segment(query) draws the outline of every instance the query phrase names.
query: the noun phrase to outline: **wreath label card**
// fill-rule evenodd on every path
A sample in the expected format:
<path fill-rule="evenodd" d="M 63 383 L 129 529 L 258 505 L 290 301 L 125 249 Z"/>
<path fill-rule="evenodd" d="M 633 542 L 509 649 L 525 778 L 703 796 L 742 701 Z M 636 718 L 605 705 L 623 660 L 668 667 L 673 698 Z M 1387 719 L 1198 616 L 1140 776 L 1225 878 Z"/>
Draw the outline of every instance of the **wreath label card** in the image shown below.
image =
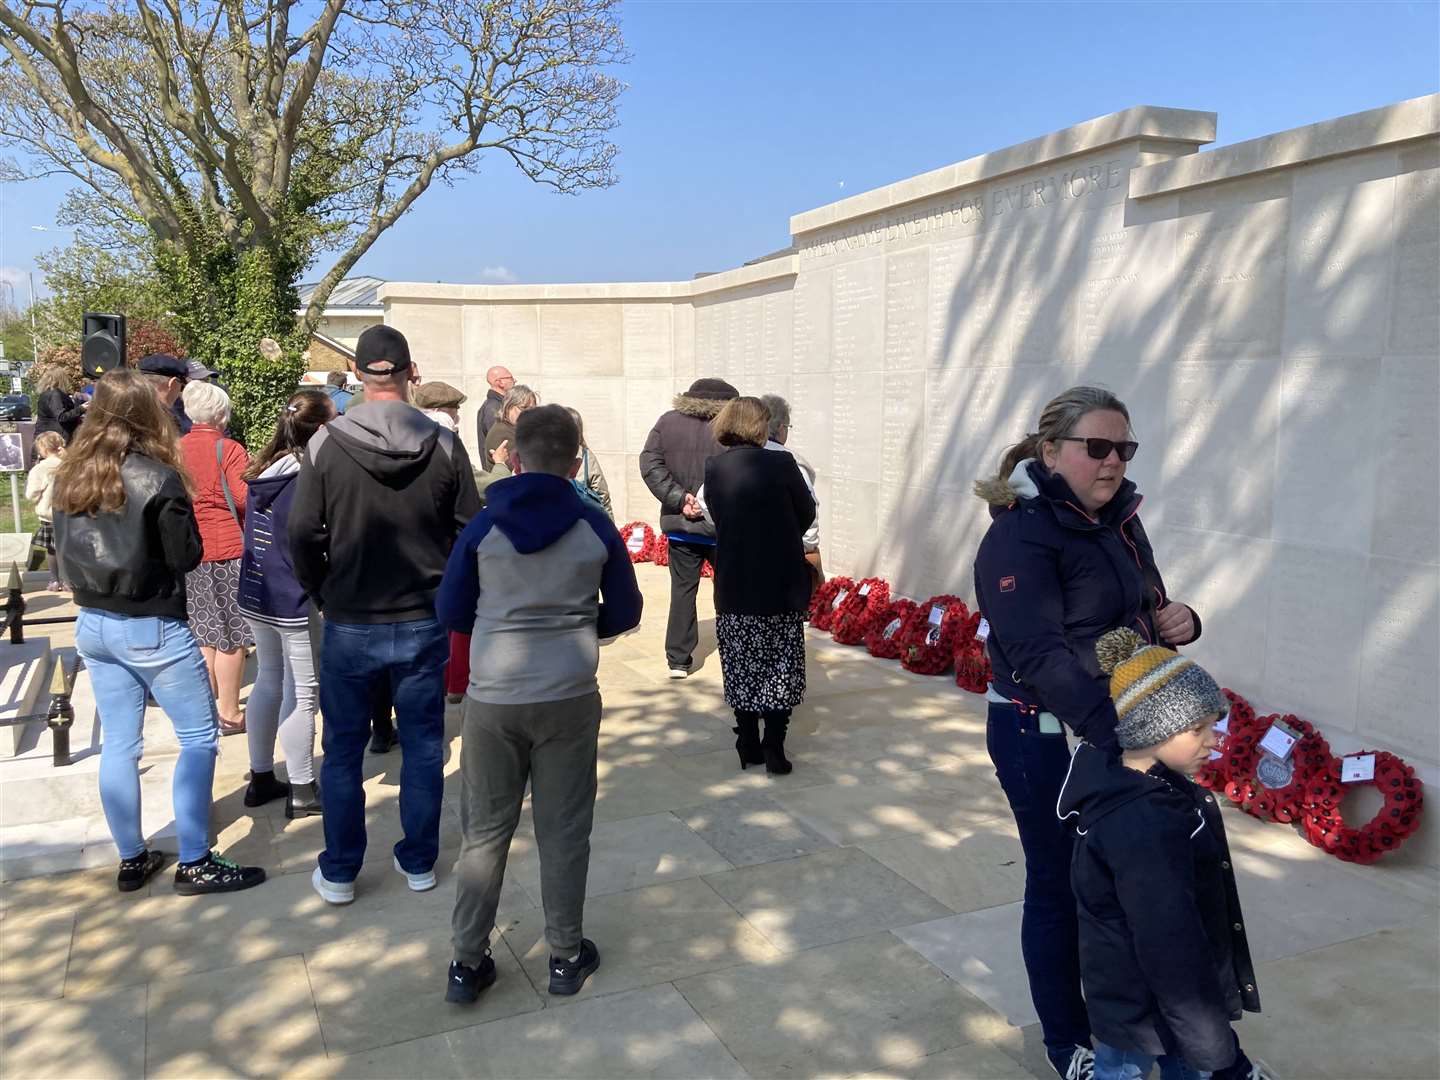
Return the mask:
<path fill-rule="evenodd" d="M 928 621 L 931 626 L 938 627 L 942 624 L 944 616 L 945 610 L 942 605 L 933 605 L 929 612 Z M 932 641 L 931 644 L 936 643 Z"/>
<path fill-rule="evenodd" d="M 858 595 L 862 597 L 868 596 L 871 587 L 868 582 L 861 585 L 858 591 Z"/>
<path fill-rule="evenodd" d="M 1342 759 L 1341 783 L 1348 783 L 1366 782 L 1374 779 L 1375 774 L 1376 758 L 1374 753 L 1348 756 Z"/>
<path fill-rule="evenodd" d="M 631 530 L 626 539 L 626 546 L 629 553 L 633 555 L 638 553 L 643 549 L 645 540 L 643 530 L 637 528 Z"/>
<path fill-rule="evenodd" d="M 932 646 L 940 644 L 941 631 L 938 625 L 932 627 L 927 631 L 926 640 L 926 644 Z"/>
<path fill-rule="evenodd" d="M 1262 749 L 1278 758 L 1284 759 L 1288 757 L 1299 738 L 1299 734 L 1283 721 L 1275 720 L 1259 743 Z"/>
<path fill-rule="evenodd" d="M 832 603 L 832 610 L 838 609 L 848 595 L 848 590 L 840 590 Z"/>
<path fill-rule="evenodd" d="M 975 631 L 975 641 L 982 643 L 987 642 L 990 632 L 990 628 L 987 620 L 982 617 Z"/>
<path fill-rule="evenodd" d="M 1224 738 L 1228 734 L 1229 716 L 1227 715 L 1215 723 L 1214 731 L 1218 738 L 1216 746 L 1209 753 L 1209 760 L 1217 760 L 1224 756 Z"/>
<path fill-rule="evenodd" d="M 882 634 L 883 640 L 888 640 L 893 637 L 900 627 L 902 619 L 896 618 L 890 621 L 885 627 Z"/>

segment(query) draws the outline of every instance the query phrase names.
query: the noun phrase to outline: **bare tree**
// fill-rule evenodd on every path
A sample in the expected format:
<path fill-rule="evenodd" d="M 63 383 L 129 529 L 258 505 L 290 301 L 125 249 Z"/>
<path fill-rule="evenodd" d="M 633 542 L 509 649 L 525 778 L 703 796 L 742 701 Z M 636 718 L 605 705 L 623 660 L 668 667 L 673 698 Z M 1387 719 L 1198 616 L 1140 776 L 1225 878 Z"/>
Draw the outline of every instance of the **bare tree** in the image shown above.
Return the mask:
<path fill-rule="evenodd" d="M 29 175 L 64 175 L 84 183 L 117 228 L 139 227 L 203 288 L 217 288 L 216 255 L 246 266 L 246 288 L 270 273 L 282 298 L 318 252 L 335 253 L 302 320 L 308 332 L 334 286 L 434 181 L 450 182 L 499 154 L 534 180 L 566 193 L 613 184 L 615 106 L 622 87 L 610 70 L 626 59 L 614 0 L 248 0 L 38 0 L 0 3 L 0 138 L 22 152 Z"/>

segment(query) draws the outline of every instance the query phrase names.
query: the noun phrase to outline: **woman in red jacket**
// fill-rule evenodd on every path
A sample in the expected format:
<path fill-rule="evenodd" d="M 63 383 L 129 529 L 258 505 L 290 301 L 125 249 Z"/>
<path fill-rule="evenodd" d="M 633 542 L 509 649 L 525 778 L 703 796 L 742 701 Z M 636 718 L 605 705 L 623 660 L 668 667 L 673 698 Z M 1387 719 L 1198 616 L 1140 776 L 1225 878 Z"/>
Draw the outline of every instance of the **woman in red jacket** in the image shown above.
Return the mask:
<path fill-rule="evenodd" d="M 208 382 L 190 382 L 183 392 L 184 409 L 192 422 L 192 430 L 181 439 L 181 451 L 194 488 L 194 509 L 204 549 L 201 565 L 187 575 L 190 624 L 206 662 L 220 717 L 222 735 L 243 733 L 246 725 L 238 703 L 247 649 L 254 641 L 237 602 L 241 558 L 244 549 L 242 528 L 248 488 L 243 476 L 249 465 L 249 456 L 242 445 L 222 435 L 232 412 L 227 392 Z"/>

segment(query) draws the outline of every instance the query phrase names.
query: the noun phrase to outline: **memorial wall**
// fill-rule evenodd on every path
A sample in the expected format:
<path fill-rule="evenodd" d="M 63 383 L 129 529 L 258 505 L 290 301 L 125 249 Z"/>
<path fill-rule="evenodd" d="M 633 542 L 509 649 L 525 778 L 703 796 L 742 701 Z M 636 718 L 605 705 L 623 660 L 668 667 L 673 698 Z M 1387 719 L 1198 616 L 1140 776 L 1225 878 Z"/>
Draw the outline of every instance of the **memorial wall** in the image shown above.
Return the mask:
<path fill-rule="evenodd" d="M 579 407 L 624 521 L 659 516 L 636 465 L 648 431 L 673 394 L 699 375 L 724 376 L 746 394 L 781 393 L 793 402 L 794 444 L 818 469 L 824 556 L 830 573 L 879 574 L 912 598 L 945 591 L 972 597 L 971 560 L 989 517 L 969 485 L 1033 425 L 1045 400 L 1078 381 L 1107 385 L 1128 402 L 1141 448 L 1129 471 L 1147 497 L 1143 515 L 1172 595 L 1202 612 L 1206 630 L 1193 655 L 1262 707 L 1294 710 L 1320 725 L 1339 752 L 1377 743 L 1434 768 L 1440 754 L 1440 94 L 1203 153 L 1215 136 L 1214 114 L 1141 106 L 792 217 L 793 252 L 688 282 L 540 286 L 386 285 L 386 320 L 406 332 L 425 376 L 461 384 L 470 398 L 463 431 L 470 446 L 487 366 L 502 362 L 549 401 Z"/>

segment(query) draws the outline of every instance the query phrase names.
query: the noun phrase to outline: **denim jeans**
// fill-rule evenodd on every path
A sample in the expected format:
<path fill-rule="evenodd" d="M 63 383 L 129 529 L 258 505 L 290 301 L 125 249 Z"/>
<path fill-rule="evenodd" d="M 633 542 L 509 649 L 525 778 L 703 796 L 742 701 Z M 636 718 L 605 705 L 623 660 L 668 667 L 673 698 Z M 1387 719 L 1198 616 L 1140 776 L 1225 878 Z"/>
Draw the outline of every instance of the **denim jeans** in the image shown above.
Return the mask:
<path fill-rule="evenodd" d="M 1022 916 L 1021 945 L 1033 1002 L 1042 1027 L 1044 1044 L 1052 1057 L 1068 1060 L 1076 1046 L 1089 1047 L 1091 1035 L 1081 984 L 1076 903 L 1069 880 L 1074 839 L 1056 816 L 1056 805 L 1071 759 L 1065 732 L 1041 734 L 1037 715 L 1024 715 L 1015 705 L 992 702 L 988 706 L 987 749 L 1014 816 L 1025 858 L 1026 878 Z"/>
<path fill-rule="evenodd" d="M 1099 1042 L 1095 1048 L 1093 1080 L 1144 1080 L 1149 1076 L 1154 1065 L 1160 1064 L 1160 1080 L 1210 1080 L 1212 1073 L 1193 1069 L 1178 1055 L 1153 1056 L 1140 1051 L 1121 1050 Z"/>
<path fill-rule="evenodd" d="M 139 856 L 146 848 L 142 827 L 139 764 L 143 751 L 143 726 L 147 690 L 169 718 L 181 747 L 172 780 L 172 796 L 181 863 L 203 859 L 210 849 L 209 826 L 213 778 L 218 747 L 218 716 L 205 664 L 189 625 L 175 618 L 127 616 L 89 608 L 82 609 L 76 624 L 76 648 L 90 674 L 103 735 L 99 776 L 101 801 L 110 831 L 122 859 Z"/>
<path fill-rule="evenodd" d="M 326 846 L 318 861 L 325 879 L 339 884 L 356 880 L 366 850 L 362 765 L 370 733 L 372 685 L 378 678 L 387 681 L 393 695 L 396 725 L 403 757 L 400 776 L 399 808 L 404 837 L 393 848 L 400 865 L 409 873 L 427 873 L 438 859 L 443 777 L 444 703 L 443 673 L 449 650 L 447 633 L 434 618 L 386 624 L 347 624 L 325 621 L 321 654 L 320 695 L 323 716 L 321 794 Z"/>

